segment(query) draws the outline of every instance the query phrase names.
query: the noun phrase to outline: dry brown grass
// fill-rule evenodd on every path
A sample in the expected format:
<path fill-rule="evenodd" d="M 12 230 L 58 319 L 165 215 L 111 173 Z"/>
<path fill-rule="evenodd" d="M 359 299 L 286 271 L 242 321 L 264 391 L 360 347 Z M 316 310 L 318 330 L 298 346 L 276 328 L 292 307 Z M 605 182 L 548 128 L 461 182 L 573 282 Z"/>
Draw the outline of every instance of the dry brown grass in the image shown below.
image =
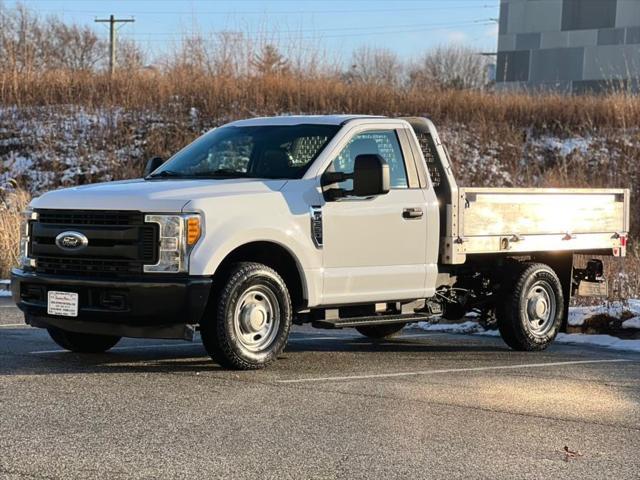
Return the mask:
<path fill-rule="evenodd" d="M 82 105 L 86 107 L 117 107 L 129 110 L 152 110 L 162 112 L 173 112 L 185 107 L 196 107 L 204 115 L 214 120 L 224 120 L 259 115 L 272 115 L 286 113 L 354 113 L 388 115 L 428 115 L 438 122 L 453 122 L 465 124 L 490 125 L 498 124 L 573 133 L 600 128 L 628 128 L 640 125 L 640 98 L 622 93 L 606 96 L 579 96 L 508 94 L 467 90 L 415 89 L 345 81 L 337 76 L 309 76 L 298 74 L 235 77 L 205 74 L 201 71 L 183 68 L 165 72 L 147 71 L 120 73 L 112 79 L 108 75 L 86 72 L 48 71 L 17 76 L 0 72 L 0 105 Z"/>
<path fill-rule="evenodd" d="M 18 261 L 18 253 L 19 231 L 21 216 L 21 212 L 24 210 L 30 199 L 29 193 L 19 190 L 0 199 L 0 279 L 8 278 L 11 267 L 16 265 Z"/>

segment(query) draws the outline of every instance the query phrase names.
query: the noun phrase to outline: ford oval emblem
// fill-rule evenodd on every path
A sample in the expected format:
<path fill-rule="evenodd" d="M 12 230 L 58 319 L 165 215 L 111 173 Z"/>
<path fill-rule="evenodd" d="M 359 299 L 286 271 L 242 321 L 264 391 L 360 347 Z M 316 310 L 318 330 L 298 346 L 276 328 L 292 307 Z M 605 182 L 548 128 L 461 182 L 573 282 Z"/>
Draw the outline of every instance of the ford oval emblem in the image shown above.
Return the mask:
<path fill-rule="evenodd" d="M 71 231 L 65 231 L 56 236 L 55 243 L 60 249 L 67 251 L 78 251 L 84 249 L 88 244 L 88 238 L 83 234 L 79 232 Z"/>

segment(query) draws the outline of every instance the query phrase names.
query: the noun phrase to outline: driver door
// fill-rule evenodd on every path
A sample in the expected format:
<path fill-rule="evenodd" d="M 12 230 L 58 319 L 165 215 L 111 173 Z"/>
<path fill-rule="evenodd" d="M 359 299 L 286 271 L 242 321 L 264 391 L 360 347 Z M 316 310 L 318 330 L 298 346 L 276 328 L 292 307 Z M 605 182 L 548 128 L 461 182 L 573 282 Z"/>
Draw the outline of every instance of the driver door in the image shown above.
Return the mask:
<path fill-rule="evenodd" d="M 391 181 L 389 193 L 369 198 L 348 196 L 339 200 L 327 202 L 323 208 L 323 302 L 326 306 L 358 302 L 389 301 L 424 297 L 426 274 L 426 241 L 427 235 L 426 216 L 427 208 L 423 191 L 419 188 L 410 188 L 407 179 L 407 167 L 396 131 L 392 129 L 384 130 L 377 129 L 357 133 L 332 163 L 331 168 L 338 172 L 352 173 L 356 156 L 363 154 L 380 154 L 389 164 Z M 352 180 L 339 184 L 345 190 L 352 190 Z"/>

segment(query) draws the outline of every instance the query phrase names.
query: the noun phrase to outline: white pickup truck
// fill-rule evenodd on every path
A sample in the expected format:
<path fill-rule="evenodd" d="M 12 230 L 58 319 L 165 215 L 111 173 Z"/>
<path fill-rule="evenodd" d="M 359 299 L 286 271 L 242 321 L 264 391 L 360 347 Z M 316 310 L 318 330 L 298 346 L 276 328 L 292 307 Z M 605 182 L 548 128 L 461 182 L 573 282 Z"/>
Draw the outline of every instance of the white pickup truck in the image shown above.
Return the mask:
<path fill-rule="evenodd" d="M 548 346 L 563 327 L 571 294 L 601 295 L 607 292 L 599 259 L 574 269 L 573 253 L 624 256 L 629 228 L 629 190 L 461 188 L 455 182 L 448 155 L 431 121 L 424 118 L 397 119 L 362 116 L 291 116 L 237 121 L 208 132 L 165 162 L 150 160 L 145 178 L 76 187 L 51 192 L 33 200 L 22 222 L 21 265 L 12 272 L 12 296 L 30 325 L 45 328 L 61 347 L 78 352 L 108 351 L 122 336 L 191 339 L 198 328 L 209 355 L 223 366 L 241 369 L 261 368 L 275 359 L 285 347 L 292 323 L 308 323 L 321 328 L 353 327 L 366 336 L 379 339 L 393 335 L 406 324 L 442 316 L 453 321 L 474 310 L 486 321 L 496 321 L 504 341 L 516 350 L 540 350 Z"/>

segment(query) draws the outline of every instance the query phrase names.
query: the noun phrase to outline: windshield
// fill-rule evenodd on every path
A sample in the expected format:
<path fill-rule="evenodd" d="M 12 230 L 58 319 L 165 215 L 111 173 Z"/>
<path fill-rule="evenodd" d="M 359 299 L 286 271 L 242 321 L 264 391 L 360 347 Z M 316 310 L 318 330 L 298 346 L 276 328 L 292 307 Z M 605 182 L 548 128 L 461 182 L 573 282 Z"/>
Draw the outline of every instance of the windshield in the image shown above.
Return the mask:
<path fill-rule="evenodd" d="M 292 126 L 262 126 L 240 127 L 229 126 L 216 129 L 204 135 L 176 154 L 147 178 L 238 178 L 294 179 L 302 177 L 308 168 L 341 127 L 337 125 L 296 125 Z"/>

